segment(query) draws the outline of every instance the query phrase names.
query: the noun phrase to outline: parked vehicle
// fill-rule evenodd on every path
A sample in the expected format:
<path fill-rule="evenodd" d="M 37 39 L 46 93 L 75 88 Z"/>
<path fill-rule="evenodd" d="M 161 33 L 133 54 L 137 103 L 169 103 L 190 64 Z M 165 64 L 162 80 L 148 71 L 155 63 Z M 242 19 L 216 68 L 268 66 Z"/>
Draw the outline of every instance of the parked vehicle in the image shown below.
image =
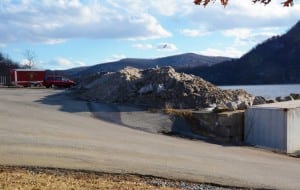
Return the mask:
<path fill-rule="evenodd" d="M 62 76 L 54 75 L 47 75 L 45 70 L 24 69 L 13 69 L 10 71 L 10 75 L 11 85 L 25 87 L 41 86 L 45 86 L 46 88 L 55 87 L 61 87 L 68 88 L 76 84 L 75 83 L 75 82 L 66 78 Z"/>
<path fill-rule="evenodd" d="M 30 86 L 42 86 L 45 78 L 46 72 L 45 70 L 21 69 L 12 69 L 10 72 L 10 76 L 11 84 L 17 86 L 29 87 Z"/>
<path fill-rule="evenodd" d="M 53 76 L 49 75 L 51 76 L 46 76 L 44 81 L 43 84 L 46 88 L 55 87 L 53 86 L 57 87 L 61 87 L 68 88 L 76 84 L 75 83 L 75 82 L 62 76 Z"/>

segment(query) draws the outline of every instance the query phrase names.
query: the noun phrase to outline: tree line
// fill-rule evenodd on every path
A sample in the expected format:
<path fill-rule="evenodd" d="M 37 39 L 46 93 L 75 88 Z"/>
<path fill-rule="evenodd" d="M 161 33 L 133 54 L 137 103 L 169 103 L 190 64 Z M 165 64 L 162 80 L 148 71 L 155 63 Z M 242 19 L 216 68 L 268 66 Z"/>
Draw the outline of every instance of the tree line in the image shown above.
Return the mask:
<path fill-rule="evenodd" d="M 0 52 L 0 74 L 1 80 L 3 80 L 7 82 L 8 81 L 9 81 L 10 70 L 13 69 L 17 68 L 21 68 L 19 64 L 11 60 L 10 58 L 6 57 Z"/>
<path fill-rule="evenodd" d="M 32 51 L 28 49 L 24 52 L 24 56 L 26 60 L 26 63 L 22 65 L 13 61 L 7 56 L 0 52 L 0 76 L 9 76 L 10 70 L 13 69 L 19 68 L 26 69 L 31 69 L 35 67 L 36 65 L 36 54 Z"/>

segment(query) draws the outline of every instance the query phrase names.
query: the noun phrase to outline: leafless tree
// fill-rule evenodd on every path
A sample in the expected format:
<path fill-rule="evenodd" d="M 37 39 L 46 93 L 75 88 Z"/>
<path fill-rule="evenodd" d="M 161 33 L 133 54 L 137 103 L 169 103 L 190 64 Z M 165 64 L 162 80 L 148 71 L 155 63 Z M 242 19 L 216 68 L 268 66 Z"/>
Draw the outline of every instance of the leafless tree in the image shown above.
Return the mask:
<path fill-rule="evenodd" d="M 25 59 L 26 57 L 27 62 L 25 66 L 25 68 L 32 69 L 35 64 L 36 60 L 36 55 L 32 50 L 28 49 L 24 52 Z"/>

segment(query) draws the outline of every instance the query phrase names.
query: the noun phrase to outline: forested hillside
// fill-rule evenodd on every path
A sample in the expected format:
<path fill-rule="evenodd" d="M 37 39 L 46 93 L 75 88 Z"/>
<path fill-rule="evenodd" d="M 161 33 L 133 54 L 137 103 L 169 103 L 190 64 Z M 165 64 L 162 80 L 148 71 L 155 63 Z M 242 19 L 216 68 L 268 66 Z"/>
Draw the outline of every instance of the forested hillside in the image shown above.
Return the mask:
<path fill-rule="evenodd" d="M 190 69 L 180 69 L 180 71 L 197 75 L 215 84 L 224 85 L 249 84 L 273 84 L 296 83 L 300 83 L 300 21 L 295 26 L 290 29 L 287 33 L 281 36 L 275 36 L 258 45 L 239 59 L 229 61 L 209 67 L 201 67 Z"/>

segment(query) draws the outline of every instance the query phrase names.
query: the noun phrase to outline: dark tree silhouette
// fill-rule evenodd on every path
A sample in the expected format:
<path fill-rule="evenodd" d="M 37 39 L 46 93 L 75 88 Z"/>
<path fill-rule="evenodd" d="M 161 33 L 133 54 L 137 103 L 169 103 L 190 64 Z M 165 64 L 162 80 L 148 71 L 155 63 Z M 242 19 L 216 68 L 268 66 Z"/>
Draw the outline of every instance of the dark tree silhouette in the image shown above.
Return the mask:
<path fill-rule="evenodd" d="M 217 0 L 194 0 L 194 3 L 197 5 L 201 5 L 205 6 L 212 2 L 214 2 Z M 282 2 L 283 6 L 288 7 L 293 5 L 294 4 L 294 0 L 286 0 Z M 262 3 L 266 5 L 268 4 L 273 0 L 252 0 L 253 3 Z M 228 4 L 229 0 L 220 0 L 220 3 L 225 6 Z"/>
<path fill-rule="evenodd" d="M 4 85 L 2 84 L 6 85 L 9 84 L 9 80 L 10 70 L 15 68 L 19 68 L 19 65 L 11 60 L 11 59 L 8 58 L 8 56 L 4 56 L 0 51 L 0 86 L 1 84 Z"/>

